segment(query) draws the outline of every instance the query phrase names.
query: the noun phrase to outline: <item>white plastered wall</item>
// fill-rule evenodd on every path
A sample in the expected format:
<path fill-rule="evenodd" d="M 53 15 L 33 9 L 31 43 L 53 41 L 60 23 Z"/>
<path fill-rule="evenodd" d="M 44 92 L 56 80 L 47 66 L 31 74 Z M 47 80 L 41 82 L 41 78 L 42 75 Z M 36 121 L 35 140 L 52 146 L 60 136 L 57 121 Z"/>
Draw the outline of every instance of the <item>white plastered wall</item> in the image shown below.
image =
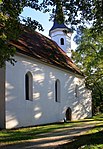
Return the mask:
<path fill-rule="evenodd" d="M 84 97 L 85 87 L 83 84 L 83 80 L 82 78 L 78 78 L 74 75 L 73 74 L 63 70 L 57 69 L 56 67 L 52 67 L 43 63 L 41 63 L 38 61 L 34 59 L 29 58 L 18 55 L 16 55 L 15 58 L 18 62 L 13 67 L 12 65 L 7 63 L 6 68 L 6 121 L 6 128 L 12 128 L 26 126 L 36 125 L 49 123 L 62 121 L 65 117 L 65 114 L 68 107 L 72 108 L 72 120 L 81 119 L 88 116 L 91 116 L 91 99 L 86 98 L 87 96 Z M 25 75 L 29 70 L 32 74 L 33 78 L 33 100 L 31 101 L 25 100 Z M 55 82 L 58 78 L 60 81 L 61 86 L 60 97 L 61 97 L 60 102 L 55 102 Z M 75 97 L 75 86 L 78 81 L 80 87 L 79 98 Z"/>
<path fill-rule="evenodd" d="M 5 68 L 0 68 L 0 128 L 5 128 Z"/>

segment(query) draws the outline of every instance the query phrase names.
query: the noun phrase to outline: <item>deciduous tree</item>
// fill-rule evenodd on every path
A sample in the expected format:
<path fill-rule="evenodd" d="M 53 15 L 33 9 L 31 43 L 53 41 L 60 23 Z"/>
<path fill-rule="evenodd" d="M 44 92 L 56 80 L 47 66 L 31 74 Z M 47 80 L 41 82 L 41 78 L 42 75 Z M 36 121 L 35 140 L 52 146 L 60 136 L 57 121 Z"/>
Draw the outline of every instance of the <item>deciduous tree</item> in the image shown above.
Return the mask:
<path fill-rule="evenodd" d="M 78 46 L 75 52 L 73 52 L 73 57 L 75 61 L 86 76 L 86 83 L 87 87 L 91 89 L 92 91 L 93 103 L 94 111 L 98 110 L 99 108 L 99 111 L 103 112 L 103 35 L 102 33 L 98 35 L 98 33 L 95 33 L 93 37 L 92 31 L 92 27 L 91 29 L 84 29 L 82 33 L 80 38 L 77 38 L 78 44 Z"/>
<path fill-rule="evenodd" d="M 30 6 L 34 8 L 32 9 L 39 10 L 39 12 L 42 8 L 42 6 L 38 4 L 38 1 L 36 0 L 31 1 L 27 0 L 1 0 L 0 3 L 0 67 L 4 66 L 6 61 L 8 61 L 13 64 L 14 64 L 15 61 L 14 58 L 13 59 L 16 49 L 9 44 L 10 40 L 17 40 L 22 30 L 22 28 L 21 21 L 22 21 L 25 26 L 29 27 L 34 30 L 37 28 L 39 29 L 37 30 L 43 30 L 43 28 L 41 24 L 39 22 L 28 17 L 29 18 L 20 20 L 20 18 L 19 16 L 25 6 Z"/>
<path fill-rule="evenodd" d="M 44 12 L 51 11 L 51 15 L 50 19 L 54 18 L 55 12 L 54 6 L 58 5 L 58 12 L 62 12 L 61 9 L 61 5 L 64 9 L 64 14 L 66 15 L 66 19 L 65 22 L 73 27 L 74 26 L 85 26 L 83 25 L 88 23 L 87 22 L 91 23 L 93 27 L 92 30 L 92 32 L 96 32 L 99 34 L 101 34 L 101 29 L 103 32 L 103 5 L 102 0 L 0 0 L 0 66 L 4 65 L 5 63 L 5 61 L 9 61 L 12 63 L 14 62 L 13 58 L 15 51 L 15 49 L 9 45 L 9 41 L 12 39 L 16 40 L 17 39 L 19 34 L 20 34 L 20 18 L 19 16 L 25 6 L 28 7 L 30 7 L 35 10 Z M 39 30 L 43 30 L 43 29 L 39 22 L 36 21 L 38 20 L 33 20 L 30 18 L 25 19 L 21 20 L 24 21 L 25 25 L 30 27 L 30 28 L 34 29 L 38 28 Z M 59 22 L 62 23 L 63 19 L 59 19 L 61 18 L 61 13 L 58 13 L 57 19 L 62 21 Z M 49 9 L 49 6 L 53 6 L 51 7 Z"/>

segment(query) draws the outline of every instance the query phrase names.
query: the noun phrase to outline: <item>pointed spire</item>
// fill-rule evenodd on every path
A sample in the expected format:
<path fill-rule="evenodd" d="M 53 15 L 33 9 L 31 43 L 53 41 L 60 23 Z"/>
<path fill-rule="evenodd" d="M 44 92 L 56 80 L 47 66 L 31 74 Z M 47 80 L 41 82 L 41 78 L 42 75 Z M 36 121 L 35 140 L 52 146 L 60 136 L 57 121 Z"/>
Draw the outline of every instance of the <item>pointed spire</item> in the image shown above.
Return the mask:
<path fill-rule="evenodd" d="M 58 1 L 56 4 L 56 8 L 54 22 L 56 21 L 58 24 L 64 24 L 64 20 L 65 20 L 63 12 L 63 9 L 61 1 Z"/>
<path fill-rule="evenodd" d="M 72 33 L 71 29 L 66 26 L 65 24 L 65 20 L 63 11 L 62 0 L 55 0 L 56 10 L 55 12 L 54 23 L 52 27 L 49 31 L 49 34 L 52 40 L 54 40 L 61 48 L 68 56 L 69 54 L 70 52 L 71 54 L 71 39 L 70 41 Z"/>
<path fill-rule="evenodd" d="M 52 27 L 49 31 L 49 36 L 51 33 L 51 31 L 57 29 L 57 28 L 67 30 L 67 31 L 72 33 L 71 29 L 66 26 L 65 23 L 65 19 L 63 11 L 62 1 L 60 0 L 59 0 L 55 2 L 56 8 L 55 12 L 54 23 Z"/>
<path fill-rule="evenodd" d="M 54 19 L 54 23 L 51 29 L 50 30 L 50 31 L 55 29 L 58 28 L 64 28 L 68 29 L 68 28 L 64 23 L 65 19 L 63 11 L 62 3 L 61 0 L 60 0 L 55 3 L 56 5 L 55 15 Z"/>

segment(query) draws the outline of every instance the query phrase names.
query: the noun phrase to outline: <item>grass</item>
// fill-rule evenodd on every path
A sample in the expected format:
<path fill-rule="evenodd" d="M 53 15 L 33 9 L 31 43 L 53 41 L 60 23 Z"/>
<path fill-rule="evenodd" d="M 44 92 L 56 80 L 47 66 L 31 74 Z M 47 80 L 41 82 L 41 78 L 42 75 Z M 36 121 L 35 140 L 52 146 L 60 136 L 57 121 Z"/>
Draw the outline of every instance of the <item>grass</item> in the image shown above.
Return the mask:
<path fill-rule="evenodd" d="M 100 121 L 100 123 L 99 123 L 91 130 L 90 130 L 84 135 L 76 137 L 75 140 L 63 146 L 61 146 L 61 149 L 103 149 L 103 114 L 95 116 L 92 118 L 96 121 Z"/>
<path fill-rule="evenodd" d="M 103 149 L 103 114 L 98 116 L 93 117 L 93 119 L 88 119 L 80 121 L 71 122 L 67 123 L 63 123 L 53 124 L 43 126 L 39 126 L 24 128 L 17 129 L 11 130 L 1 130 L 0 133 L 0 144 L 4 145 L 17 143 L 24 142 L 27 140 L 34 139 L 40 137 L 38 134 L 42 134 L 55 131 L 56 130 L 63 128 L 69 128 L 76 126 L 81 126 L 85 124 L 83 123 L 89 123 L 95 120 L 95 121 L 99 121 L 99 123 L 93 129 L 89 131 L 84 135 L 76 137 L 74 141 L 70 142 L 70 143 L 60 147 L 63 149 L 79 149 L 77 148 L 84 149 Z"/>
<path fill-rule="evenodd" d="M 103 114 L 100 114 L 92 117 L 94 118 L 92 119 L 96 120 L 103 121 Z"/>
<path fill-rule="evenodd" d="M 64 149 L 103 149 L 103 125 L 98 126 L 100 127 L 97 126 L 93 129 L 89 131 L 84 135 L 76 137 L 75 140 L 67 144 L 63 147 L 61 148 Z"/>
<path fill-rule="evenodd" d="M 25 141 L 26 140 L 38 138 L 37 134 L 38 135 L 39 134 L 43 134 L 54 131 L 55 130 L 63 128 L 71 127 L 80 125 L 83 122 L 79 121 L 78 122 L 66 123 L 60 123 L 47 125 L 41 126 L 30 127 L 17 129 L 11 130 L 1 130 L 0 133 L 0 144 L 11 144 Z"/>

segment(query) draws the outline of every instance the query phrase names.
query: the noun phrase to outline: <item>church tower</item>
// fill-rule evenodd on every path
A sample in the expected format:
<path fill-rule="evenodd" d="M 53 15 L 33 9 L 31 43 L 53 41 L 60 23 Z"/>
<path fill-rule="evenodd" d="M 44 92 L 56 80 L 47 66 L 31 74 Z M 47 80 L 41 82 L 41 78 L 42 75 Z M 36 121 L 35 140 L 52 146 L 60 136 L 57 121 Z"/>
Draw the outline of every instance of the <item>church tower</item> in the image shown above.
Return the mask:
<path fill-rule="evenodd" d="M 52 40 L 54 40 L 69 57 L 71 57 L 71 39 L 72 33 L 71 29 L 67 27 L 64 23 L 64 16 L 62 8 L 62 5 L 59 5 L 59 10 L 57 5 L 56 10 L 56 12 L 54 20 L 54 23 L 52 27 L 49 31 L 49 34 Z"/>

